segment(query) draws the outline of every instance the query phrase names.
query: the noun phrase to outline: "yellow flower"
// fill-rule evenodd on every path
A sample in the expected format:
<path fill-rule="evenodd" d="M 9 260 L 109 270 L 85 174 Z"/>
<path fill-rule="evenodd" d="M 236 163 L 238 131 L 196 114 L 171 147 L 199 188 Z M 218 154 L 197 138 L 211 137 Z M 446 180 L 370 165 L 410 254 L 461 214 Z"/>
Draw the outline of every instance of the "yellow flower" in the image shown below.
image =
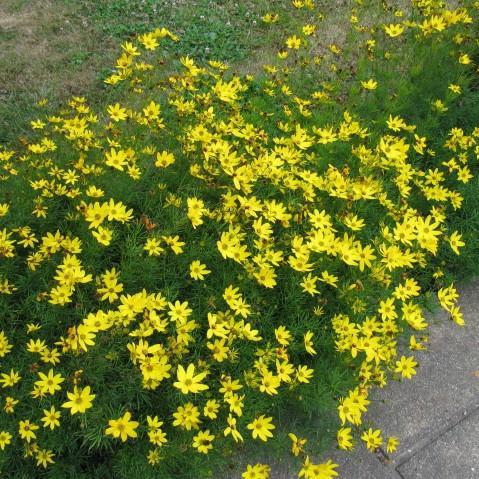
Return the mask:
<path fill-rule="evenodd" d="M 5 431 L 0 431 L 0 449 L 3 450 L 5 449 L 5 446 L 10 444 L 11 442 L 12 435 L 9 432 Z"/>
<path fill-rule="evenodd" d="M 268 479 L 270 476 L 270 466 L 265 464 L 259 464 L 251 465 L 248 464 L 246 470 L 242 474 L 242 479 Z"/>
<path fill-rule="evenodd" d="M 259 387 L 260 391 L 272 395 L 279 394 L 277 389 L 280 385 L 281 381 L 279 376 L 276 376 L 271 372 L 267 370 L 262 373 L 261 383 Z"/>
<path fill-rule="evenodd" d="M 170 302 L 168 306 L 170 310 L 168 313 L 172 321 L 179 321 L 186 320 L 190 316 L 193 311 L 192 309 L 188 307 L 189 305 L 187 301 L 181 302 L 177 300 L 174 304 Z"/>
<path fill-rule="evenodd" d="M 41 420 L 44 424 L 43 425 L 44 428 L 50 427 L 51 430 L 60 425 L 60 423 L 59 419 L 61 415 L 60 411 L 56 411 L 55 407 L 51 406 L 50 410 L 43 409 L 44 417 L 41 418 Z"/>
<path fill-rule="evenodd" d="M 197 449 L 201 453 L 206 454 L 213 448 L 212 441 L 214 440 L 215 436 L 211 434 L 209 430 L 197 432 L 199 433 L 193 437 L 193 447 Z"/>
<path fill-rule="evenodd" d="M 12 369 L 11 369 L 9 374 L 5 373 L 1 373 L 1 377 L 0 382 L 1 383 L 3 388 L 12 387 L 16 384 L 21 380 L 21 378 L 20 374 Z"/>
<path fill-rule="evenodd" d="M 203 410 L 203 414 L 207 417 L 211 419 L 216 419 L 218 411 L 219 411 L 220 405 L 217 400 L 212 399 L 214 400 L 208 400 Z"/>
<path fill-rule="evenodd" d="M 72 345 L 72 349 L 76 350 L 79 347 L 87 352 L 88 346 L 93 346 L 95 337 L 94 328 L 91 327 L 85 324 L 81 324 L 76 328 L 77 338 L 77 342 Z"/>
<path fill-rule="evenodd" d="M 199 260 L 194 260 L 190 265 L 190 276 L 195 280 L 204 280 L 206 275 L 210 273 L 211 273 L 211 271 L 207 269 L 206 265 L 202 264 Z"/>
<path fill-rule="evenodd" d="M 226 340 L 224 338 L 220 339 L 216 339 L 213 343 L 209 342 L 207 344 L 207 348 L 212 351 L 213 358 L 219 362 L 223 362 L 228 356 L 229 351 L 230 351 L 229 347 L 225 345 Z"/>
<path fill-rule="evenodd" d="M 182 365 L 178 365 L 177 374 L 178 381 L 173 384 L 176 388 L 180 389 L 183 394 L 187 394 L 191 392 L 196 393 L 209 389 L 207 385 L 200 383 L 207 375 L 209 372 L 205 371 L 195 375 L 195 368 L 194 364 L 190 364 L 185 371 Z"/>
<path fill-rule="evenodd" d="M 267 13 L 262 17 L 261 18 L 263 22 L 268 23 L 274 23 L 278 21 L 279 17 L 279 15 L 275 13 L 269 13 L 271 12 Z"/>
<path fill-rule="evenodd" d="M 14 409 L 15 405 L 20 401 L 15 399 L 9 396 L 8 395 L 5 399 L 5 403 L 4 408 L 5 412 L 11 414 L 14 412 Z"/>
<path fill-rule="evenodd" d="M 41 449 L 36 453 L 37 466 L 42 466 L 45 468 L 50 464 L 54 463 L 53 457 L 55 456 L 53 452 L 51 450 Z"/>
<path fill-rule="evenodd" d="M 302 42 L 300 38 L 299 38 L 295 35 L 293 35 L 286 40 L 286 44 L 287 48 L 292 49 L 299 49 L 301 45 Z"/>
<path fill-rule="evenodd" d="M 247 425 L 247 428 L 251 430 L 253 439 L 256 439 L 257 437 L 263 441 L 267 442 L 267 439 L 273 437 L 273 435 L 271 431 L 275 429 L 275 427 L 272 423 L 272 417 L 266 417 L 262 415 L 257 418 Z"/>
<path fill-rule="evenodd" d="M 426 349 L 426 346 L 420 342 L 419 343 L 414 335 L 413 334 L 410 338 L 410 342 L 409 347 L 411 350 L 422 350 Z"/>
<path fill-rule="evenodd" d="M 188 402 L 183 406 L 179 406 L 173 416 L 175 420 L 173 423 L 173 426 L 179 426 L 187 430 L 198 429 L 198 427 L 201 422 L 200 418 L 200 413 L 197 407 L 190 402 Z"/>
<path fill-rule="evenodd" d="M 400 442 L 397 437 L 391 436 L 393 437 L 389 437 L 387 443 L 386 447 L 386 451 L 387 453 L 391 453 L 395 452 Z"/>
<path fill-rule="evenodd" d="M 99 226 L 97 230 L 92 232 L 92 235 L 96 238 L 98 242 L 106 246 L 108 246 L 110 243 L 113 235 L 111 234 L 113 233 L 111 229 L 102 227 L 103 226 Z"/>
<path fill-rule="evenodd" d="M 167 434 L 160 429 L 162 428 L 157 428 L 159 429 L 151 430 L 148 432 L 149 442 L 157 446 L 161 446 L 167 442 L 166 435 Z"/>
<path fill-rule="evenodd" d="M 448 87 L 449 90 L 456 94 L 460 94 L 462 90 L 461 91 L 461 86 L 456 84 L 449 84 Z"/>
<path fill-rule="evenodd" d="M 137 437 L 136 429 L 140 424 L 136 421 L 131 421 L 131 413 L 127 411 L 121 418 L 109 420 L 109 426 L 111 426 L 106 429 L 105 433 L 114 437 L 115 438 L 121 438 L 122 442 L 124 442 L 130 437 L 134 438 Z"/>
<path fill-rule="evenodd" d="M 374 90 L 377 88 L 378 84 L 374 79 L 370 79 L 366 81 L 361 81 L 361 85 L 364 89 L 369 90 Z"/>
<path fill-rule="evenodd" d="M 160 152 L 156 153 L 156 160 L 155 165 L 159 168 L 165 168 L 175 163 L 175 159 L 173 154 L 169 152 L 165 151 Z"/>
<path fill-rule="evenodd" d="M 148 252 L 149 256 L 158 256 L 165 250 L 159 245 L 161 244 L 159 239 L 154 237 L 152 238 L 148 238 L 144 247 L 144 250 Z"/>
<path fill-rule="evenodd" d="M 120 104 L 116 103 L 115 105 L 109 105 L 107 109 L 108 113 L 109 114 L 111 119 L 116 122 L 123 120 L 124 120 L 128 117 L 127 113 L 126 108 L 122 108 Z"/>
<path fill-rule="evenodd" d="M 214 87 L 213 91 L 217 96 L 221 100 L 227 103 L 231 103 L 237 100 L 239 92 L 243 88 L 240 82 L 239 77 L 235 77 L 234 79 L 229 82 L 219 80 Z"/>
<path fill-rule="evenodd" d="M 288 436 L 292 442 L 291 450 L 294 456 L 298 456 L 303 450 L 304 446 L 307 442 L 307 440 L 302 438 L 298 438 L 295 434 L 289 432 Z"/>
<path fill-rule="evenodd" d="M 0 358 L 3 357 L 12 351 L 13 345 L 9 343 L 8 339 L 4 332 L 5 331 L 0 331 Z"/>
<path fill-rule="evenodd" d="M 304 277 L 303 281 L 300 284 L 302 288 L 303 291 L 306 292 L 312 296 L 319 293 L 319 292 L 316 288 L 316 284 L 319 279 L 317 276 L 313 276 L 310 272 L 308 275 Z"/>
<path fill-rule="evenodd" d="M 432 104 L 435 109 L 440 112 L 443 113 L 449 110 L 448 109 L 448 108 L 441 99 L 436 99 Z"/>
<path fill-rule="evenodd" d="M 404 26 L 400 24 L 391 24 L 387 26 L 385 24 L 384 29 L 387 35 L 391 37 L 396 37 L 400 35 L 404 32 Z"/>
<path fill-rule="evenodd" d="M 41 372 L 38 373 L 40 380 L 36 381 L 35 384 L 38 387 L 45 393 L 53 395 L 57 391 L 62 390 L 60 385 L 65 379 L 59 374 L 54 374 L 53 369 L 50 369 L 47 375 Z"/>
<path fill-rule="evenodd" d="M 304 35 L 309 36 L 313 35 L 314 34 L 316 30 L 316 26 L 315 25 L 307 24 L 302 27 L 302 31 Z"/>
<path fill-rule="evenodd" d="M 465 242 L 461 240 L 462 236 L 462 235 L 455 231 L 450 236 L 448 240 L 451 248 L 458 256 L 460 254 L 459 249 L 459 248 L 464 246 Z"/>
<path fill-rule="evenodd" d="M 396 319 L 397 315 L 394 304 L 395 300 L 393 297 L 386 299 L 387 300 L 380 301 L 380 306 L 377 311 L 381 314 L 381 318 L 384 320 L 389 319 Z"/>
<path fill-rule="evenodd" d="M 298 475 L 299 478 L 312 479 L 332 479 L 338 476 L 338 473 L 334 470 L 339 466 L 330 460 L 324 463 L 315 464 L 310 461 L 309 456 L 307 456 Z"/>
<path fill-rule="evenodd" d="M 10 208 L 10 205 L 7 203 L 1 203 L 0 206 L 0 217 L 1 217 L 5 216 L 8 212 Z"/>
<path fill-rule="evenodd" d="M 229 435 L 231 435 L 233 439 L 237 442 L 239 441 L 243 442 L 244 440 L 241 434 L 237 429 L 236 422 L 236 418 L 235 418 L 230 414 L 229 413 L 227 420 L 228 425 L 224 430 L 224 435 L 225 437 Z"/>
<path fill-rule="evenodd" d="M 62 404 L 62 407 L 70 409 L 70 412 L 72 415 L 78 413 L 83 413 L 92 406 L 92 402 L 96 395 L 90 394 L 91 389 L 89 385 L 84 388 L 79 388 L 75 385 L 73 393 L 67 392 L 68 401 Z"/>
<path fill-rule="evenodd" d="M 19 433 L 21 438 L 27 441 L 29 444 L 32 439 L 36 439 L 36 435 L 34 431 L 39 429 L 40 428 L 36 424 L 32 423 L 31 424 L 29 420 L 24 420 L 26 421 L 20 421 L 19 424 Z"/>
<path fill-rule="evenodd" d="M 414 369 L 418 364 L 414 359 L 414 357 L 408 357 L 402 356 L 400 360 L 396 362 L 396 367 L 394 371 L 401 374 L 401 376 L 405 378 L 410 379 L 416 374 L 416 370 Z"/>
<path fill-rule="evenodd" d="M 161 459 L 160 453 L 160 449 L 158 448 L 150 450 L 149 451 L 147 456 L 148 462 L 150 465 L 154 465 L 158 464 Z"/>
<path fill-rule="evenodd" d="M 462 64 L 467 65 L 471 63 L 472 61 L 468 54 L 462 54 L 459 58 L 459 63 Z"/>
<path fill-rule="evenodd" d="M 362 434 L 361 438 L 365 443 L 367 448 L 372 452 L 373 452 L 378 448 L 380 447 L 382 443 L 381 431 L 382 430 L 378 429 L 374 431 L 370 428 Z"/>
<path fill-rule="evenodd" d="M 159 44 L 152 32 L 141 35 L 139 38 L 139 40 L 147 50 L 155 50 L 159 45 Z"/>
<path fill-rule="evenodd" d="M 279 326 L 279 327 L 275 329 L 275 335 L 277 340 L 281 345 L 285 346 L 289 345 L 289 344 L 291 337 L 291 333 L 283 326 Z"/>
<path fill-rule="evenodd" d="M 292 375 L 294 374 L 295 370 L 294 366 L 286 360 L 282 361 L 276 359 L 276 368 L 278 376 L 278 378 L 282 381 L 287 383 L 291 383 L 292 381 Z"/>
<path fill-rule="evenodd" d="M 123 168 L 127 163 L 127 155 L 125 151 L 121 150 L 116 151 L 114 148 L 111 148 L 110 151 L 105 153 L 106 162 L 105 160 L 106 165 L 110 166 L 118 170 L 122 171 L 125 169 Z"/>
<path fill-rule="evenodd" d="M 353 444 L 352 440 L 351 429 L 350 427 L 342 427 L 344 428 L 340 428 L 337 432 L 337 441 L 339 448 L 346 450 L 349 450 L 353 448 Z"/>
<path fill-rule="evenodd" d="M 309 383 L 309 381 L 313 375 L 314 373 L 314 369 L 308 368 L 308 367 L 304 365 L 299 365 L 296 371 L 296 378 L 299 382 L 304 383 Z"/>

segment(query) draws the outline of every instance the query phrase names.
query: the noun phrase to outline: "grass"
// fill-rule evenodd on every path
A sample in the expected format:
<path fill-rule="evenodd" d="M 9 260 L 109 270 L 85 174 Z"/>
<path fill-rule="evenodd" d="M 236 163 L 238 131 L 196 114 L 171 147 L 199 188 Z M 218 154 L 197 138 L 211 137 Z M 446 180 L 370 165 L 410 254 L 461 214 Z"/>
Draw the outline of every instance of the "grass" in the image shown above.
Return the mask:
<path fill-rule="evenodd" d="M 0 6 L 0 42 L 2 46 L 0 58 L 0 142 L 10 141 L 26 131 L 26 126 L 37 113 L 30 106 L 45 97 L 49 99 L 51 111 L 55 111 L 59 105 L 72 95 L 88 95 L 93 102 L 102 98 L 105 89 L 102 82 L 118 52 L 118 43 L 160 25 L 166 25 L 181 34 L 183 39 L 177 48 L 182 54 L 190 54 L 202 58 L 217 58 L 234 62 L 242 60 L 266 38 L 258 34 L 260 21 L 259 16 L 268 2 L 213 2 L 201 1 L 197 2 L 150 0 L 91 1 L 53 0 L 46 1 L 4 0 Z"/>
<path fill-rule="evenodd" d="M 91 103 L 103 102 L 106 90 L 103 81 L 118 53 L 118 43 L 159 26 L 165 26 L 181 36 L 181 41 L 169 49 L 170 54 L 190 55 L 199 60 L 218 59 L 235 65 L 238 71 L 256 73 L 261 70 L 264 63 L 273 58 L 284 37 L 283 33 L 309 20 L 318 21 L 318 13 L 298 9 L 291 15 L 290 0 L 265 1 L 181 0 L 2 0 L 0 6 L 0 143 L 14 141 L 19 135 L 27 134 L 28 123 L 38 115 L 33 105 L 43 98 L 49 98 L 49 111 L 53 112 L 72 95 L 87 95 Z M 350 1 L 331 2 L 322 1 L 319 8 L 327 17 L 311 50 L 313 54 L 323 55 L 331 43 L 341 44 L 344 40 L 346 27 L 349 23 Z M 263 24 L 261 17 L 268 11 L 279 12 L 281 26 Z M 402 0 L 397 0 L 393 5 L 401 6 Z"/>

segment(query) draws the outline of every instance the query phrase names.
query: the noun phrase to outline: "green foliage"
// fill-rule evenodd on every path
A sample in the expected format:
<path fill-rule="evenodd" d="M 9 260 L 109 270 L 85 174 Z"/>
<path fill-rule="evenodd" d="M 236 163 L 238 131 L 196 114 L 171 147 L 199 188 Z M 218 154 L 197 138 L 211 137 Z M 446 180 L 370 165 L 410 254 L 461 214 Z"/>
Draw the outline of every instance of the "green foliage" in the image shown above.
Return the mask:
<path fill-rule="evenodd" d="M 317 36 L 301 28 L 306 21 L 316 24 L 315 13 L 299 1 L 294 15 L 279 3 L 280 22 L 295 35 L 276 45 L 281 32 L 268 23 L 268 40 L 281 55 L 264 66 L 265 73 L 256 77 L 232 72 L 219 60 L 241 60 L 261 44 L 247 12 L 267 13 L 268 3 L 199 2 L 195 4 L 148 1 L 93 2 L 84 6 L 107 35 L 125 38 L 120 59 L 105 81 L 110 85 L 103 104 L 94 108 L 78 96 L 53 116 L 46 112 L 16 149 L 0 149 L 0 379 L 2 386 L 0 422 L 0 468 L 7 477 L 138 478 L 211 477 L 226 466 L 238 477 L 247 463 L 284 455 L 291 449 L 290 432 L 309 440 L 295 461 L 306 470 L 307 458 L 328 449 L 341 426 L 350 427 L 357 440 L 371 387 L 415 373 L 401 368 L 401 348 L 413 335 L 421 344 L 427 323 L 421 310 L 429 306 L 434 291 L 454 322 L 463 323 L 452 281 L 476 273 L 478 253 L 477 168 L 479 100 L 470 63 L 475 50 L 468 13 L 445 11 L 433 2 L 419 2 L 404 18 L 405 32 L 390 39 L 381 22 L 372 30 L 363 24 L 384 14 L 372 1 L 354 11 L 346 43 L 317 55 Z M 276 430 L 266 444 L 252 437 L 250 425 L 261 416 L 271 417 Z M 202 423 L 191 430 L 172 416 L 191 402 L 199 408 Z M 90 388 L 94 399 L 76 414 L 68 402 L 76 388 Z M 107 430 L 130 412 L 135 422 L 125 443 Z M 193 444 L 198 430 L 214 433 L 213 449 L 205 455 Z M 52 431 L 42 427 L 43 412 L 53 406 L 62 413 L 59 426 Z M 39 379 L 52 368 L 64 381 L 52 396 Z M 168 441 L 160 446 L 151 439 L 151 417 L 157 416 Z M 202 390 L 181 378 L 181 371 L 193 366 Z M 27 419 L 40 427 L 29 441 L 19 422 Z M 218 418 L 208 418 L 202 409 L 213 399 L 219 404 Z M 227 377 L 241 384 L 235 410 Z M 195 277 L 191 269 L 197 260 L 209 270 L 205 278 Z M 42 467 L 41 450 L 52 451 L 55 461 Z M 174 32 L 156 26 L 157 14 Z M 7 396 L 20 402 L 8 412 Z M 231 437 L 236 426 L 245 443 Z M 83 55 L 73 55 L 73 63 L 83 62 Z M 402 17 L 389 13 L 388 24 Z M 2 440 L 2 431 L 12 435 L 11 441 Z"/>

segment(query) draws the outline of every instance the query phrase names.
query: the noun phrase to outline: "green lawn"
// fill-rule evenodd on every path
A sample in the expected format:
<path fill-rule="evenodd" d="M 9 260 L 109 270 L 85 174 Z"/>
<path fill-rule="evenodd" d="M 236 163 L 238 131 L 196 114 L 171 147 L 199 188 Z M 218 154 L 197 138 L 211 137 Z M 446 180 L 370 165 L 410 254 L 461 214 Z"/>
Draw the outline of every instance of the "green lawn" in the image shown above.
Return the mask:
<path fill-rule="evenodd" d="M 36 103 L 43 98 L 49 99 L 49 111 L 53 112 L 72 95 L 87 95 L 91 103 L 101 101 L 107 93 L 103 81 L 111 69 L 118 54 L 120 43 L 159 26 L 165 26 L 180 36 L 181 40 L 167 53 L 193 56 L 197 60 L 217 59 L 234 64 L 239 71 L 255 73 L 261 71 L 262 65 L 272 59 L 284 39 L 284 34 L 307 22 L 315 23 L 324 14 L 325 20 L 315 40 L 312 52 L 320 56 L 327 52 L 330 44 L 342 44 L 347 29 L 352 1 L 320 2 L 316 10 L 298 9 L 292 11 L 289 0 L 265 1 L 193 0 L 4 0 L 0 4 L 0 137 L 0 143 L 9 142 L 26 133 L 28 124 L 37 114 Z M 273 25 L 264 23 L 260 17 L 269 11 L 279 13 L 279 22 Z M 390 4 L 400 6 L 404 1 L 398 0 Z"/>
<path fill-rule="evenodd" d="M 25 127 L 36 114 L 35 103 L 42 98 L 48 98 L 51 111 L 55 111 L 59 105 L 72 95 L 87 95 L 93 101 L 100 100 L 106 91 L 102 81 L 113 65 L 121 42 L 159 26 L 166 26 L 183 37 L 174 53 L 188 54 L 200 59 L 214 58 L 232 62 L 254 63 L 257 56 L 263 59 L 274 46 L 279 33 L 263 24 L 260 17 L 268 10 L 268 1 L 213 1 L 118 0 L 114 2 L 107 0 L 48 0 L 3 0 L 0 7 L 0 143 L 12 140 L 26 131 Z M 282 9 L 287 2 L 273 2 L 275 8 Z M 284 18 L 285 23 L 294 19 Z"/>

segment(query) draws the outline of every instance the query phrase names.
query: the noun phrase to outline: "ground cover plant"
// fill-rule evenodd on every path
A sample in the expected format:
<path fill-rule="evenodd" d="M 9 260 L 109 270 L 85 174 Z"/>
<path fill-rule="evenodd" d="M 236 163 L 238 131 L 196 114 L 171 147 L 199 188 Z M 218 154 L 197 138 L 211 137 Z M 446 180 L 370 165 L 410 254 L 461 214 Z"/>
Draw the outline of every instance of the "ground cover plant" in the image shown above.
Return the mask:
<path fill-rule="evenodd" d="M 428 347 L 426 310 L 434 294 L 459 327 L 464 325 L 454 281 L 475 269 L 478 252 L 477 169 L 479 131 L 476 59 L 477 4 L 417 0 L 392 8 L 377 2 L 356 2 L 350 11 L 342 45 L 319 42 L 326 19 L 314 1 L 297 1 L 259 4 L 262 25 L 274 45 L 284 22 L 288 31 L 259 74 L 228 67 L 220 51 L 197 57 L 179 50 L 180 32 L 160 26 L 122 42 L 119 59 L 104 79 L 109 91 L 106 104 L 91 105 L 86 98 L 75 96 L 60 110 L 35 117 L 29 134 L 0 150 L 0 375 L 2 411 L 0 417 L 0 468 L 6 477 L 213 477 L 228 463 L 230 477 L 267 478 L 271 471 L 267 462 L 252 462 L 239 469 L 240 457 L 253 457 L 260 444 L 272 459 L 288 451 L 296 462 L 299 478 L 329 479 L 341 473 L 332 461 L 316 457 L 334 439 L 340 449 L 351 450 L 358 442 L 393 453 L 400 439 L 382 432 L 364 419 L 372 387 L 384 387 L 390 379 L 411 379 L 419 366 L 413 352 Z M 112 17 L 111 5 L 106 1 L 95 15 Z"/>

